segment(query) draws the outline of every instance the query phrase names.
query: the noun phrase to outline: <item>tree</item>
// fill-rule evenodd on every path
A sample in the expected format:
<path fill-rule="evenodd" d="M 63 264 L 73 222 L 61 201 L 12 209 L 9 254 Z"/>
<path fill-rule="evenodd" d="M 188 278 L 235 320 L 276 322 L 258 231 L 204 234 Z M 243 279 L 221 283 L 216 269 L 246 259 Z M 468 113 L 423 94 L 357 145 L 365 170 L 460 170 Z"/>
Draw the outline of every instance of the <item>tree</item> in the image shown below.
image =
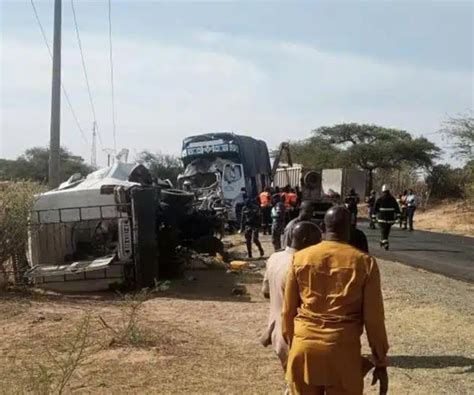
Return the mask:
<path fill-rule="evenodd" d="M 315 169 L 330 168 L 341 167 L 341 150 L 327 142 L 327 141 L 319 137 L 312 137 L 303 141 L 291 142 L 291 153 L 293 162 L 303 164 L 306 168 Z"/>
<path fill-rule="evenodd" d="M 374 172 L 378 169 L 400 169 L 405 165 L 421 168 L 430 168 L 433 164 L 434 159 L 438 157 L 440 150 L 437 146 L 423 137 L 414 138 L 406 131 L 373 125 L 351 123 L 347 124 L 341 124 L 329 127 L 321 127 L 313 131 L 313 137 L 324 141 L 339 152 L 338 162 L 345 166 L 355 166 L 368 171 L 369 177 L 369 188 L 372 189 Z"/>
<path fill-rule="evenodd" d="M 460 115 L 456 117 L 449 117 L 443 124 L 442 132 L 453 142 L 452 147 L 454 150 L 454 156 L 460 159 L 474 160 L 474 116 L 466 114 L 464 115 Z"/>
<path fill-rule="evenodd" d="M 453 168 L 448 164 L 440 164 L 433 167 L 426 178 L 426 182 L 429 188 L 431 197 L 443 199 L 444 198 L 458 198 L 463 197 L 464 176 L 463 169 L 457 169 Z"/>
<path fill-rule="evenodd" d="M 142 164 L 148 168 L 153 177 L 164 180 L 169 179 L 175 184 L 177 180 L 178 175 L 184 171 L 181 160 L 178 157 L 171 155 L 159 153 L 153 153 L 149 151 L 145 150 L 138 154 L 136 161 Z"/>
<path fill-rule="evenodd" d="M 41 147 L 34 147 L 24 151 L 26 152 L 15 160 L 0 160 L 0 178 L 10 180 L 31 180 L 43 183 L 48 181 L 49 148 Z M 73 155 L 70 151 L 65 148 L 61 148 L 60 155 L 60 162 L 61 170 L 60 177 L 61 181 L 67 180 L 72 174 L 79 173 L 85 176 L 92 171 L 91 167 L 85 163 L 83 158 L 79 156 Z"/>

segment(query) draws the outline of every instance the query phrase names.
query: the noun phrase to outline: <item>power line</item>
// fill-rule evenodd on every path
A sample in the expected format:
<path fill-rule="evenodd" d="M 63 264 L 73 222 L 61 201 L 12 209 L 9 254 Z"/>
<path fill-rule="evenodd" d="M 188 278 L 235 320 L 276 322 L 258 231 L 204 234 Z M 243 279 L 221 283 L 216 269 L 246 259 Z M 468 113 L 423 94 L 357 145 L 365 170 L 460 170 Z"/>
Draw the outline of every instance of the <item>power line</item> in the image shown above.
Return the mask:
<path fill-rule="evenodd" d="M 76 114 L 71 102 L 69 95 L 66 90 L 65 86 L 61 80 L 61 87 L 65 98 L 74 120 L 84 142 L 88 145 L 88 141 L 82 128 L 79 122 Z M 43 38 L 45 44 L 48 50 L 51 60 L 53 57 L 52 51 L 49 44 L 36 7 L 34 3 L 34 0 L 30 0 L 35 16 L 37 22 Z"/>
<path fill-rule="evenodd" d="M 115 108 L 114 85 L 114 75 L 113 58 L 112 35 L 112 29 L 111 6 L 111 0 L 108 0 L 108 10 L 109 32 L 109 58 L 110 62 L 111 80 L 111 88 L 112 110 L 112 115 L 113 137 L 114 149 L 116 153 L 117 146 L 116 148 L 116 133 L 115 112 Z"/>
<path fill-rule="evenodd" d="M 71 6 L 73 17 L 78 45 L 81 57 L 81 59 L 84 75 L 86 82 L 88 93 L 90 103 L 93 116 L 94 125 L 97 125 L 97 119 L 91 90 L 87 70 L 85 60 L 84 51 L 83 51 L 77 19 L 74 3 L 74 0 L 71 0 Z M 102 140 L 98 129 L 94 126 L 95 131 L 99 139 L 99 141 L 102 147 Z"/>

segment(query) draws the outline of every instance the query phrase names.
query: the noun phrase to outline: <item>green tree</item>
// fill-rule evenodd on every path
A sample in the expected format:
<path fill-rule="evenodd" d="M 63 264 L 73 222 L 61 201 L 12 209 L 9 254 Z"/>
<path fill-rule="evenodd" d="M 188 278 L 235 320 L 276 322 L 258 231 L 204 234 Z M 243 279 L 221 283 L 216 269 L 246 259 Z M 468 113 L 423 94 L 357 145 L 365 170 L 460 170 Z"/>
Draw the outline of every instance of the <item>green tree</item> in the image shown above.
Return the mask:
<path fill-rule="evenodd" d="M 138 163 L 142 164 L 148 168 L 153 177 L 158 178 L 164 180 L 169 179 L 176 185 L 178 175 L 184 171 L 181 160 L 178 157 L 171 155 L 159 153 L 154 153 L 146 150 L 139 153 L 136 159 Z"/>
<path fill-rule="evenodd" d="M 15 160 L 4 160 L 0 161 L 0 178 L 5 180 L 31 180 L 43 183 L 48 181 L 49 148 L 41 147 L 34 147 L 24 151 L 26 152 Z M 91 172 L 92 168 L 84 162 L 83 158 L 79 156 L 73 155 L 70 151 L 65 148 L 61 148 L 60 155 L 60 162 L 61 170 L 60 177 L 61 181 L 67 180 L 72 174 L 77 173 L 85 175 Z"/>
<path fill-rule="evenodd" d="M 453 168 L 448 164 L 440 164 L 433 167 L 426 178 L 426 182 L 429 188 L 430 196 L 441 199 L 446 198 L 459 198 L 463 197 L 464 187 L 466 179 L 463 169 Z"/>
<path fill-rule="evenodd" d="M 295 163 L 299 163 L 303 165 L 307 168 L 314 169 L 331 168 L 340 167 L 342 163 L 342 159 L 341 156 L 342 150 L 329 143 L 325 140 L 319 137 L 311 137 L 311 138 L 301 141 L 292 142 L 290 147 L 292 158 Z"/>
<path fill-rule="evenodd" d="M 406 131 L 374 125 L 351 123 L 347 124 L 341 124 L 329 127 L 321 127 L 313 131 L 314 138 L 324 141 L 339 152 L 337 162 L 344 166 L 355 166 L 368 171 L 369 177 L 369 188 L 373 187 L 373 173 L 379 169 L 400 169 L 405 165 L 412 166 L 416 168 L 430 168 L 433 164 L 434 159 L 438 157 L 440 150 L 437 146 L 424 137 L 414 138 Z"/>
<path fill-rule="evenodd" d="M 474 116 L 466 114 L 464 115 L 460 115 L 456 117 L 450 117 L 443 123 L 443 127 L 441 130 L 449 140 L 453 142 L 452 147 L 454 150 L 454 156 L 460 159 L 466 159 L 469 161 L 474 160 Z"/>

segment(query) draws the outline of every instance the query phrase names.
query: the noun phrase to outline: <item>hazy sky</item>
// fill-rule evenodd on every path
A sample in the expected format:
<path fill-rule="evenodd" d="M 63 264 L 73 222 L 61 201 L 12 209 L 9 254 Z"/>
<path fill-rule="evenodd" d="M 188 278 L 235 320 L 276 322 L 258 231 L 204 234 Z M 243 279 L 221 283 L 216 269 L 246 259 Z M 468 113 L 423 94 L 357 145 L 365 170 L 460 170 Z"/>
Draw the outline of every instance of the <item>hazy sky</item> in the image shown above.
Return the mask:
<path fill-rule="evenodd" d="M 231 130 L 261 138 L 274 148 L 281 140 L 307 138 L 311 130 L 319 126 L 351 121 L 372 123 L 404 129 L 416 135 L 424 135 L 443 146 L 447 144 L 436 133 L 446 115 L 465 112 L 473 108 L 473 2 L 437 2 L 425 1 L 387 2 L 379 1 L 283 2 L 200 2 L 116 1 L 112 2 L 117 134 L 118 147 L 128 147 L 132 154 L 144 149 L 179 154 L 182 139 L 187 135 L 213 131 Z M 0 157 L 14 158 L 30 146 L 49 144 L 51 61 L 39 30 L 30 1 L 1 1 L 1 126 Z M 81 38 L 103 145 L 98 144 L 100 164 L 105 162 L 101 149 L 113 146 L 112 137 L 107 1 L 75 1 Z M 63 80 L 81 125 L 86 132 L 89 145 L 84 143 L 64 99 L 62 106 L 62 145 L 90 160 L 90 149 L 92 117 L 73 23 L 70 0 L 63 0 Z M 53 1 L 34 1 L 48 37 L 52 42 Z"/>

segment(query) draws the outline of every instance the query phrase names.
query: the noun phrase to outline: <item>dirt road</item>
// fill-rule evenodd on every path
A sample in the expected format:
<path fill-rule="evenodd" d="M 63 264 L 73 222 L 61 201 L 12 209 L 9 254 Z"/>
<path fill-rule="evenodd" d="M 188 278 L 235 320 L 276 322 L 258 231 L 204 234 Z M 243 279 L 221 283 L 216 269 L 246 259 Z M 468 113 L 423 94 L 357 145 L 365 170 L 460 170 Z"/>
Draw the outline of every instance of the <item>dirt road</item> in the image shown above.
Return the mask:
<path fill-rule="evenodd" d="M 122 298 L 112 295 L 101 295 L 86 298 L 38 296 L 34 298 L 9 295 L 0 299 L 0 330 L 3 335 L 0 344 L 0 375 L 3 393 L 18 393 L 38 389 L 37 364 L 42 363 L 54 382 L 60 376 L 49 355 L 62 362 L 67 354 L 66 342 L 74 336 L 86 312 L 90 315 L 91 325 L 85 356 L 66 388 L 67 393 L 99 393 L 222 394 L 281 394 L 283 389 L 282 372 L 272 351 L 261 346 L 256 339 L 265 326 L 268 304 L 260 295 L 262 272 L 258 267 L 241 274 L 229 274 L 219 270 L 195 271 L 182 280 L 173 282 L 169 290 L 152 295 L 144 304 L 137 320 L 140 336 L 135 345 L 114 343 L 112 334 L 100 324 L 99 316 L 112 327 L 118 328 L 124 320 Z M 474 394 L 474 302 L 472 285 L 398 264 L 380 261 L 381 266 L 392 367 L 390 367 L 391 394 Z M 245 285 L 248 295 L 232 296 L 231 291 L 235 284 Z M 367 388 L 367 393 L 376 394 L 375 389 Z"/>

